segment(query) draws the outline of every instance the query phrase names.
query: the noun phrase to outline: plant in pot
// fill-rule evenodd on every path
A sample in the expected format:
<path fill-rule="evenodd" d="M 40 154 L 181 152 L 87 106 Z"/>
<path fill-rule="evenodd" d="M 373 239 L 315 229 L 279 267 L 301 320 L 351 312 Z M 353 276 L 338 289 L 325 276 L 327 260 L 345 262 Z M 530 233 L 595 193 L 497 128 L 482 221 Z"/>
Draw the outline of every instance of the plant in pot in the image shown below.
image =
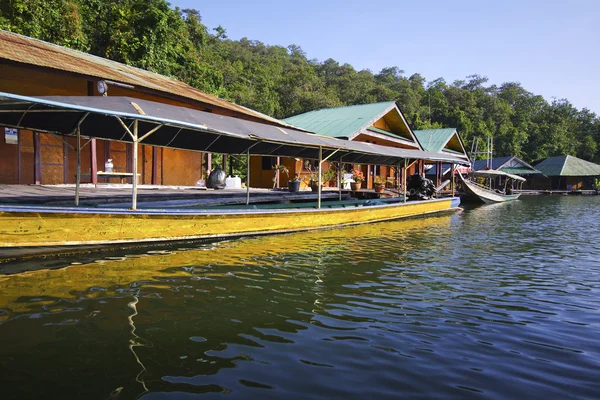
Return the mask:
<path fill-rule="evenodd" d="M 376 193 L 383 193 L 386 186 L 390 181 L 379 176 L 376 176 L 374 180 L 374 189 Z"/>
<path fill-rule="evenodd" d="M 313 169 L 313 168 L 310 161 L 306 159 L 304 166 L 307 171 L 308 171 L 308 175 L 304 178 L 307 184 L 311 189 L 313 191 L 318 191 L 318 170 Z"/>
<path fill-rule="evenodd" d="M 363 172 L 360 170 L 352 169 L 351 172 L 354 183 L 351 183 L 351 190 L 354 191 L 360 190 L 362 182 L 365 180 Z"/>
<path fill-rule="evenodd" d="M 311 189 L 313 191 L 318 191 L 318 187 L 319 177 L 318 170 L 313 169 L 309 161 L 306 161 L 305 165 L 305 169 L 310 173 L 304 178 L 307 184 Z M 336 175 L 336 171 L 332 169 L 321 170 L 321 186 L 331 181 Z"/>
<path fill-rule="evenodd" d="M 296 174 L 293 180 L 289 180 L 288 183 L 288 191 L 294 193 L 299 192 L 301 181 L 301 180 L 298 174 Z"/>

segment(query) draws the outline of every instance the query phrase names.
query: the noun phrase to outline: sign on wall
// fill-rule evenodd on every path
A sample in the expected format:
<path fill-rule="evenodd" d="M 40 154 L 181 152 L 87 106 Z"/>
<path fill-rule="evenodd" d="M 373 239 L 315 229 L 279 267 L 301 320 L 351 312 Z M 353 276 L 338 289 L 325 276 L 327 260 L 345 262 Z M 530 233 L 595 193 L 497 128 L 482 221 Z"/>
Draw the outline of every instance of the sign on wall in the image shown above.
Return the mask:
<path fill-rule="evenodd" d="M 18 144 L 18 129 L 14 128 L 5 128 L 5 142 L 8 144 Z"/>

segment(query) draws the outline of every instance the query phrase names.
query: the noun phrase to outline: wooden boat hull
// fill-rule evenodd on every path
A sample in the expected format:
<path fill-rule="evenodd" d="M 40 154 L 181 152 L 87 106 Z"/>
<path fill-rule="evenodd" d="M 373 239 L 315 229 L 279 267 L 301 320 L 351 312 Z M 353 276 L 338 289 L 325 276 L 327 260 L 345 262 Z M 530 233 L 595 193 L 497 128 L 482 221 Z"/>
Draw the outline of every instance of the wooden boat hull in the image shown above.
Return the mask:
<path fill-rule="evenodd" d="M 477 200 L 486 203 L 499 203 L 503 202 L 517 200 L 521 194 L 516 194 L 508 195 L 497 193 L 480 187 L 472 183 L 460 176 L 466 194 L 469 199 L 473 200 Z"/>
<path fill-rule="evenodd" d="M 333 209 L 249 210 L 149 210 L 140 211 L 82 208 L 16 207 L 0 206 L 0 257 L 4 248 L 31 248 L 53 246 L 113 245 L 120 243 L 140 243 L 229 237 L 290 232 L 375 222 L 457 209 L 460 203 L 460 198 L 444 198 L 424 201 Z"/>

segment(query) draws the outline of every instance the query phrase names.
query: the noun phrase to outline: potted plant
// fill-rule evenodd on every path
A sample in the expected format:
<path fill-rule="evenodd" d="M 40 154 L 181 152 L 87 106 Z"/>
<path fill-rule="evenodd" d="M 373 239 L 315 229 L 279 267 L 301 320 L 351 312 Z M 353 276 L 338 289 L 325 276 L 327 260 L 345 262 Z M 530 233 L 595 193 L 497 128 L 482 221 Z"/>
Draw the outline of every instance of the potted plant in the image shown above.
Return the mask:
<path fill-rule="evenodd" d="M 289 192 L 294 193 L 299 192 L 301 180 L 298 174 L 296 174 L 293 180 L 289 180 L 288 183 L 288 188 Z"/>
<path fill-rule="evenodd" d="M 376 176 L 374 182 L 374 189 L 376 193 L 383 193 L 387 183 L 390 181 L 379 176 Z"/>
<path fill-rule="evenodd" d="M 353 169 L 351 170 L 352 178 L 354 181 L 351 185 L 351 189 L 352 191 L 356 191 L 361 189 L 361 185 L 365 178 L 363 172 L 360 170 Z"/>
<path fill-rule="evenodd" d="M 311 189 L 313 191 L 318 191 L 318 183 L 319 179 L 318 170 L 314 170 L 311 166 L 309 161 L 305 161 L 305 168 L 309 173 L 305 178 L 307 184 Z M 336 173 L 334 170 L 329 169 L 321 172 L 321 184 L 323 185 L 328 182 L 332 180 Z"/>

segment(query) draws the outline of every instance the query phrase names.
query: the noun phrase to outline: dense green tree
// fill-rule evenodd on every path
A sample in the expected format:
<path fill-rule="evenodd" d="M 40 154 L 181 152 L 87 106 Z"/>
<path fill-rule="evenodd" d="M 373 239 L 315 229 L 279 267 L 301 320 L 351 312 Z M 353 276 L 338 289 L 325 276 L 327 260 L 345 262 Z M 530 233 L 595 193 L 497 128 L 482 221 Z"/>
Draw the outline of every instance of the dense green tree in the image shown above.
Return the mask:
<path fill-rule="evenodd" d="M 414 129 L 457 127 L 468 149 L 474 137 L 494 137 L 494 156 L 516 155 L 530 161 L 561 154 L 569 154 L 593 161 L 600 161 L 600 118 L 588 109 L 578 110 L 565 99 L 548 102 L 543 97 L 529 92 L 516 82 L 506 82 L 499 86 L 489 85 L 487 77 L 475 74 L 449 84 L 442 77 L 429 81 L 418 73 L 409 76 L 398 66 L 387 67 L 376 73 L 366 70 L 358 71 L 350 64 L 342 64 L 331 58 L 321 62 L 309 59 L 300 46 L 273 46 L 245 38 L 238 40 L 229 39 L 224 26 L 210 28 L 202 23 L 201 12 L 197 10 L 172 8 L 166 0 L 5 0 L 0 3 L 0 28 L 87 52 L 178 79 L 204 91 L 275 117 L 281 118 L 321 108 L 395 100 Z"/>

